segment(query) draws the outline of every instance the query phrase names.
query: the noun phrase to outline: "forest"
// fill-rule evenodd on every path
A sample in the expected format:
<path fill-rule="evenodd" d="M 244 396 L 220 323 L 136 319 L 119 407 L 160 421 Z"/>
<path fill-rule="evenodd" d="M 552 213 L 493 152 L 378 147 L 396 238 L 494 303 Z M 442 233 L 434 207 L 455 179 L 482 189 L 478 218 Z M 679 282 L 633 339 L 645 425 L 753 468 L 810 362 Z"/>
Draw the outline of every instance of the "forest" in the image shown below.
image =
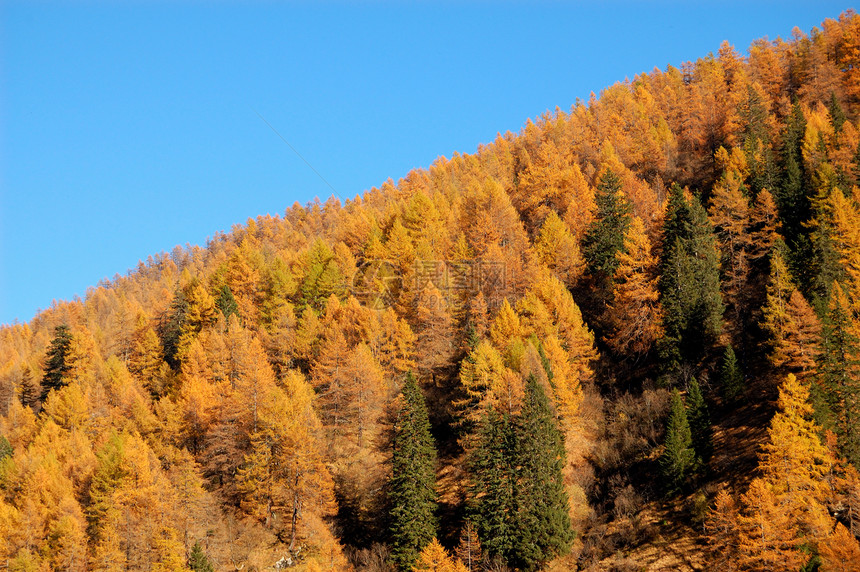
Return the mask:
<path fill-rule="evenodd" d="M 335 197 L 249 220 L 199 246 L 176 247 L 91 288 L 82 299 L 56 301 L 29 321 L 0 327 L 0 563 L 8 571 L 149 571 L 445 571 L 626 570 L 860 571 L 860 78 L 860 16 L 849 10 L 807 33 L 795 28 L 788 39 L 758 40 L 743 54 L 727 43 L 703 58 L 651 71 L 532 120 L 468 154 L 455 153 L 343 202 Z"/>

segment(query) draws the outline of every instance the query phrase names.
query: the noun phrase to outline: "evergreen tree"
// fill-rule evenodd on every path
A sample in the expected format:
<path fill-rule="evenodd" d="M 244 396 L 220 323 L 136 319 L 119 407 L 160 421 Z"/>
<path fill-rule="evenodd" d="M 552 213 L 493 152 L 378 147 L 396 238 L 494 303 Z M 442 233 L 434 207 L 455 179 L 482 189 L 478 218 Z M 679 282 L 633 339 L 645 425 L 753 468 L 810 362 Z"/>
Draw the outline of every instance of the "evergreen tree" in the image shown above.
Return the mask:
<path fill-rule="evenodd" d="M 659 285 L 664 315 L 665 336 L 661 341 L 661 354 L 664 370 L 668 373 L 674 373 L 683 361 L 697 362 L 718 339 L 722 331 L 723 302 L 720 291 L 719 264 L 712 227 L 704 209 L 695 196 L 688 203 L 683 191 L 678 185 L 674 185 L 671 192 L 663 229 L 663 253 L 661 261 L 662 269 Z"/>
<path fill-rule="evenodd" d="M 520 531 L 517 517 L 517 474 L 515 461 L 516 435 L 513 421 L 510 415 L 502 413 L 490 406 L 484 413 L 479 426 L 478 443 L 472 454 L 470 469 L 472 480 L 470 491 L 472 500 L 471 517 L 477 528 L 482 547 L 489 556 L 498 556 L 507 561 L 513 554 Z"/>
<path fill-rule="evenodd" d="M 188 558 L 188 567 L 194 572 L 214 572 L 214 567 L 203 551 L 201 545 L 196 541 Z"/>
<path fill-rule="evenodd" d="M 673 391 L 670 413 L 668 420 L 663 453 L 660 458 L 661 471 L 666 480 L 666 486 L 667 492 L 672 493 L 681 489 L 695 465 L 695 455 L 690 428 L 685 407 L 680 394 L 677 389 Z"/>
<path fill-rule="evenodd" d="M 691 433 L 693 447 L 698 457 L 703 463 L 709 460 L 713 451 L 713 432 L 707 404 L 697 381 L 694 377 L 690 382 L 688 388 L 687 405 L 686 403 L 688 421 Z"/>
<path fill-rule="evenodd" d="M 13 449 L 11 445 L 6 437 L 0 434 L 0 463 L 7 457 L 11 457 L 13 453 Z"/>
<path fill-rule="evenodd" d="M 516 537 L 514 557 L 508 561 L 523 570 L 534 570 L 542 568 L 545 563 L 569 550 L 574 536 L 569 516 L 569 501 L 563 482 L 562 470 L 565 463 L 565 452 L 563 438 L 548 398 L 543 388 L 534 375 L 529 375 L 522 412 L 517 425 L 517 464 L 520 468 L 517 490 L 518 526 L 519 532 Z"/>
<path fill-rule="evenodd" d="M 857 327 L 850 310 L 848 300 L 838 283 L 834 283 L 828 313 L 824 321 L 823 344 L 819 368 L 819 383 L 813 386 L 819 393 L 814 396 L 816 419 L 826 428 L 833 429 L 838 437 L 840 453 L 857 466 L 860 461 L 860 400 L 860 340 L 856 335 Z"/>
<path fill-rule="evenodd" d="M 588 228 L 583 238 L 583 250 L 588 270 L 592 275 L 607 279 L 613 276 L 618 265 L 617 254 L 624 249 L 624 238 L 631 220 L 631 206 L 621 189 L 621 179 L 610 170 L 606 170 L 600 179 L 595 199 L 597 207 L 594 221 Z"/>
<path fill-rule="evenodd" d="M 224 284 L 220 290 L 216 302 L 216 306 L 226 320 L 233 314 L 239 315 L 239 310 L 237 302 L 230 289 L 229 285 Z"/>
<path fill-rule="evenodd" d="M 739 364 L 731 344 L 726 347 L 723 356 L 720 371 L 720 379 L 723 395 L 727 401 L 733 402 L 739 399 L 743 394 L 745 390 L 745 385 L 743 372 Z"/>
<path fill-rule="evenodd" d="M 71 366 L 69 355 L 72 342 L 72 335 L 67 325 L 63 324 L 55 328 L 53 338 L 46 354 L 43 379 L 42 380 L 42 401 L 44 401 L 52 390 L 57 389 L 65 385 L 65 377 L 70 372 Z"/>
<path fill-rule="evenodd" d="M 401 570 L 410 570 L 422 549 L 436 537 L 436 524 L 435 512 L 437 500 L 435 478 L 436 452 L 431 434 L 427 410 L 424 398 L 413 375 L 408 373 L 402 392 L 401 402 L 394 426 L 392 469 L 389 495 L 391 503 L 391 557 Z"/>
<path fill-rule="evenodd" d="M 175 293 L 169 308 L 163 315 L 159 324 L 158 333 L 161 340 L 164 360 L 174 369 L 178 368 L 180 364 L 178 357 L 182 330 L 186 322 L 186 315 L 188 311 L 189 305 L 185 292 L 179 287 Z"/>

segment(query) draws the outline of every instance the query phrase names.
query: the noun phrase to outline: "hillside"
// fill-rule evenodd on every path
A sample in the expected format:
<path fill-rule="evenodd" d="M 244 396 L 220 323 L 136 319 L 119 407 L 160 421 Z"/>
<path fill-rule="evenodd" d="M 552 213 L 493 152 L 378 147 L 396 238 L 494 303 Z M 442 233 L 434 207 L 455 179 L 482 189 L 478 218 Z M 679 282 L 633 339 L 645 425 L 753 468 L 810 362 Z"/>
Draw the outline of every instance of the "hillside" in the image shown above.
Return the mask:
<path fill-rule="evenodd" d="M 412 570 L 563 570 L 860 569 L 860 285 L 860 16 L 849 11 L 806 34 L 752 43 L 746 55 L 724 43 L 715 55 L 642 74 L 562 111 L 547 113 L 469 154 L 456 154 L 344 202 L 334 198 L 246 221 L 205 244 L 155 255 L 125 274 L 90 289 L 83 300 L 56 302 L 29 322 L 0 328 L 0 562 L 10 570 Z"/>

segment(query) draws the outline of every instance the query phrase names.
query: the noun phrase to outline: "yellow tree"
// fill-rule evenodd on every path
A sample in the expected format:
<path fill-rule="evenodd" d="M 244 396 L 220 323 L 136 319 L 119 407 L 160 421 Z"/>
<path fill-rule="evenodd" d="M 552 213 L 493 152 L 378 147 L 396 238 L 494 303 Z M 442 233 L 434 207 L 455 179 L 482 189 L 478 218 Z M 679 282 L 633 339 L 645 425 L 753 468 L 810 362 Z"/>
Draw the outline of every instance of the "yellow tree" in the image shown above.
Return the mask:
<path fill-rule="evenodd" d="M 837 523 L 832 534 L 819 545 L 819 553 L 822 559 L 821 572 L 850 572 L 860 569 L 860 545 L 855 537 L 841 523 Z"/>
<path fill-rule="evenodd" d="M 579 243 L 555 211 L 550 211 L 545 219 L 535 240 L 534 247 L 538 260 L 548 267 L 569 287 L 574 286 L 586 267 L 579 247 Z"/>
<path fill-rule="evenodd" d="M 467 569 L 459 559 L 452 558 L 445 548 L 434 538 L 421 552 L 416 563 L 411 570 L 414 572 L 467 572 Z"/>
<path fill-rule="evenodd" d="M 645 230 L 644 224 L 638 217 L 634 217 L 624 241 L 624 247 L 618 254 L 619 264 L 615 274 L 612 301 L 609 307 L 610 320 L 613 325 L 613 333 L 606 340 L 616 353 L 623 356 L 630 355 L 640 355 L 648 351 L 656 340 L 662 335 L 662 315 L 657 284 L 658 258 L 652 253 L 651 245 Z"/>
<path fill-rule="evenodd" d="M 283 387 L 270 387 L 261 414 L 258 430 L 251 435 L 251 449 L 245 456 L 237 476 L 237 487 L 243 497 L 243 503 L 247 510 L 270 527 L 279 522 L 289 540 L 287 548 L 292 554 L 296 548 L 296 543 L 305 537 L 303 525 L 307 517 L 323 518 L 331 515 L 335 508 L 334 485 L 321 453 L 321 425 L 313 407 L 314 391 L 298 371 L 291 371 L 284 378 Z M 281 519 L 272 519 L 279 514 Z"/>

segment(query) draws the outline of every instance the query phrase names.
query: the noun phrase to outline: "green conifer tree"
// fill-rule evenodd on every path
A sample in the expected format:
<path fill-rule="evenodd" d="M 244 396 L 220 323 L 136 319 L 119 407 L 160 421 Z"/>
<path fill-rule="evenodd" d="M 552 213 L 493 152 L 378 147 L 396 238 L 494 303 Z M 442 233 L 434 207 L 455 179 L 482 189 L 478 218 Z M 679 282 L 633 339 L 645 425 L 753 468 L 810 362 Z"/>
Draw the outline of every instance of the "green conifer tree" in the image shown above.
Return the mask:
<path fill-rule="evenodd" d="M 534 375 L 529 375 L 522 412 L 517 424 L 517 446 L 516 453 L 519 477 L 517 484 L 518 530 L 513 557 L 508 561 L 520 570 L 537 570 L 553 558 L 569 551 L 574 536 L 569 516 L 569 501 L 563 482 L 562 470 L 565 463 L 565 453 L 563 437 L 545 391 Z"/>
<path fill-rule="evenodd" d="M 65 376 L 69 373 L 71 366 L 67 361 L 72 341 L 72 335 L 67 325 L 63 324 L 56 327 L 54 331 L 54 337 L 51 342 L 46 354 L 41 397 L 43 402 L 52 390 L 57 389 L 65 385 Z"/>
<path fill-rule="evenodd" d="M 0 434 L 0 462 L 7 457 L 11 457 L 13 453 L 13 449 L 11 445 L 6 437 Z"/>
<path fill-rule="evenodd" d="M 470 461 L 471 483 L 470 490 L 471 502 L 470 511 L 472 520 L 476 525 L 483 549 L 489 557 L 498 557 L 506 561 L 513 555 L 519 532 L 517 518 L 517 474 L 515 461 L 516 437 L 514 422 L 510 415 L 501 413 L 491 406 L 485 412 L 479 424 L 477 445 L 472 453 Z"/>
<path fill-rule="evenodd" d="M 723 355 L 720 371 L 720 382 L 724 398 L 730 402 L 734 402 L 741 398 L 745 390 L 744 376 L 737 359 L 731 343 L 726 348 Z"/>
<path fill-rule="evenodd" d="M 402 400 L 395 421 L 393 440 L 392 469 L 389 496 L 391 504 L 390 518 L 391 560 L 402 570 L 410 570 L 424 547 L 436 537 L 437 523 L 435 514 L 437 499 L 435 476 L 436 451 L 431 433 L 426 403 L 414 377 L 410 372 L 407 376 L 402 392 Z"/>
<path fill-rule="evenodd" d="M 688 386 L 687 405 L 686 403 L 688 421 L 691 433 L 692 444 L 698 458 L 703 464 L 709 460 L 713 451 L 713 432 L 708 407 L 697 380 L 693 377 Z"/>
<path fill-rule="evenodd" d="M 211 562 L 205 554 L 199 542 L 195 542 L 188 560 L 188 567 L 194 572 L 214 572 L 214 567 Z"/>
<path fill-rule="evenodd" d="M 835 283 L 828 311 L 823 322 L 823 339 L 822 352 L 819 358 L 819 384 L 813 384 L 813 397 L 816 419 L 824 428 L 833 430 L 838 438 L 839 453 L 856 466 L 860 465 L 860 341 L 856 334 L 847 300 L 841 288 Z"/>
<path fill-rule="evenodd" d="M 662 473 L 666 480 L 666 489 L 668 493 L 675 493 L 683 487 L 687 478 L 695 466 L 695 453 L 693 446 L 691 432 L 685 407 L 680 394 L 677 389 L 673 391 L 670 413 L 668 420 L 663 453 L 660 458 L 660 464 Z"/>
<path fill-rule="evenodd" d="M 594 222 L 589 226 L 583 238 L 583 251 L 589 273 L 596 277 L 609 279 L 613 276 L 618 265 L 617 254 L 624 248 L 624 238 L 631 221 L 631 204 L 622 192 L 620 178 L 609 169 L 600 178 L 595 199 L 597 209 Z"/>
<path fill-rule="evenodd" d="M 239 310 L 237 302 L 230 289 L 229 285 L 225 284 L 220 289 L 216 302 L 216 306 L 226 321 L 232 314 L 236 314 L 239 318 Z"/>
<path fill-rule="evenodd" d="M 683 361 L 696 363 L 716 343 L 722 331 L 722 316 L 724 308 L 720 291 L 719 270 L 719 261 L 712 227 L 705 211 L 696 197 L 688 202 L 682 189 L 674 184 L 671 191 L 663 229 L 663 250 L 661 262 L 662 270 L 659 286 L 664 315 L 665 336 L 660 343 L 661 364 L 666 374 L 674 374 Z"/>

